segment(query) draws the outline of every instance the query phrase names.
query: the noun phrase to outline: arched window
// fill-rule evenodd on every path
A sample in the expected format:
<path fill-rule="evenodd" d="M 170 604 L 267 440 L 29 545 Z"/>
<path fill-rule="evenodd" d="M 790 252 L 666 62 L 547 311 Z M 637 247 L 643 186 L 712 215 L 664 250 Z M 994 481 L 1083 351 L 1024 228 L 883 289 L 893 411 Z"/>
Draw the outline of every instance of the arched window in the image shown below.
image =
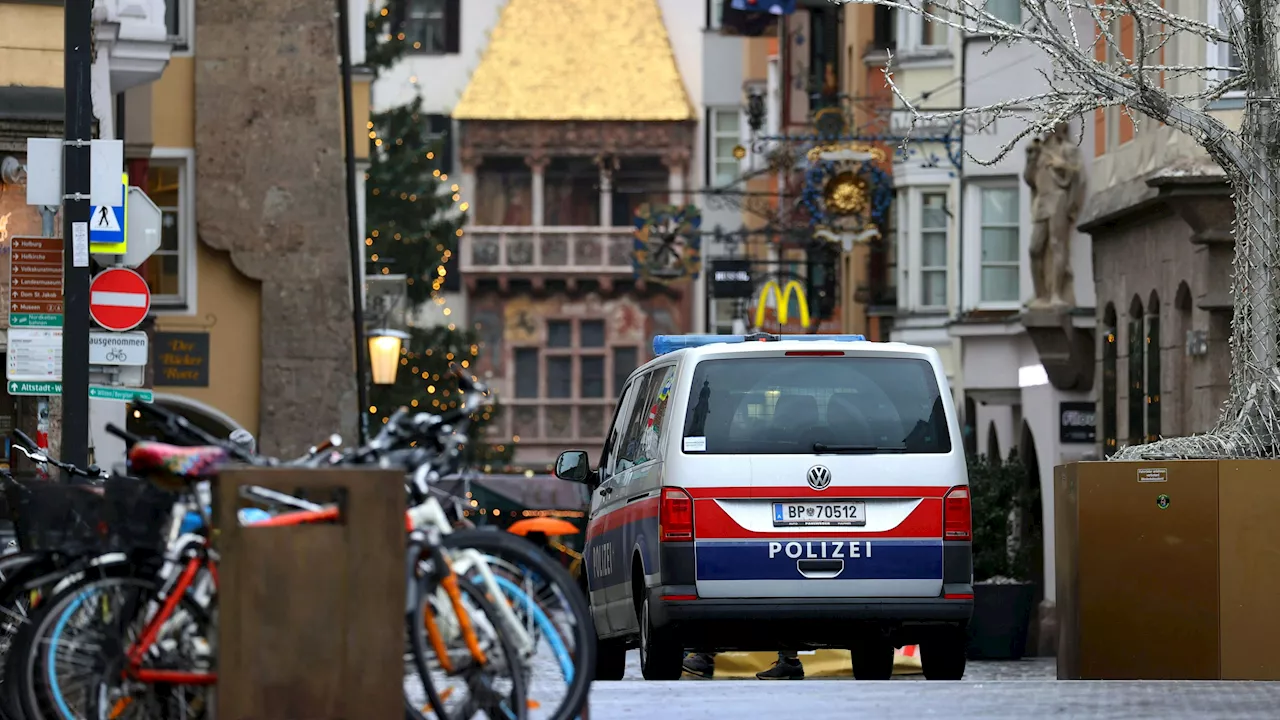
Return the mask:
<path fill-rule="evenodd" d="M 1111 456 L 1117 449 L 1118 392 L 1117 379 L 1118 344 L 1117 339 L 1117 314 L 1113 304 L 1109 303 L 1105 306 L 1103 324 L 1101 422 L 1101 441 L 1104 456 Z"/>
<path fill-rule="evenodd" d="M 1128 442 L 1132 445 L 1141 444 L 1145 439 L 1144 427 L 1146 398 L 1144 388 L 1145 359 L 1144 348 L 1146 341 L 1144 330 L 1144 316 L 1141 298 L 1135 295 L 1131 302 L 1128 323 L 1128 348 L 1129 352 L 1128 365 Z"/>
<path fill-rule="evenodd" d="M 1186 435 L 1192 433 L 1192 390 L 1194 386 L 1192 379 L 1192 366 L 1191 359 L 1185 347 L 1175 354 L 1178 370 L 1176 384 L 1172 389 L 1178 394 L 1174 404 L 1177 408 L 1178 425 L 1173 431 L 1179 434 Z M 1174 302 L 1177 320 L 1174 335 L 1175 341 L 1185 341 L 1192 329 L 1192 297 L 1188 283 L 1184 281 L 1179 285 Z"/>
<path fill-rule="evenodd" d="M 1160 305 L 1158 294 L 1153 290 L 1149 298 L 1147 307 L 1146 348 L 1147 365 L 1146 370 L 1146 434 L 1147 442 L 1158 440 L 1161 433 L 1161 408 L 1160 404 L 1161 384 Z"/>

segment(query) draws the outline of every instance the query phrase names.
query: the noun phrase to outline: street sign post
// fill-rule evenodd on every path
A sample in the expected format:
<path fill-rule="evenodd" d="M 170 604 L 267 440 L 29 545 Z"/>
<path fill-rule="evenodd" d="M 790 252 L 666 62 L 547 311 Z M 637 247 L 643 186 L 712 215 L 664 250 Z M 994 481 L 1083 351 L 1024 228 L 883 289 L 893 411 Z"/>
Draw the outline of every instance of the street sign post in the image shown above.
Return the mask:
<path fill-rule="evenodd" d="M 133 402 L 138 401 L 148 403 L 154 402 L 154 394 L 152 390 L 143 388 L 135 388 L 89 385 L 89 398 L 93 399 L 126 402 Z"/>
<path fill-rule="evenodd" d="M 63 332 L 61 328 L 11 328 L 9 332 L 7 352 L 7 380 L 23 380 L 41 382 L 61 381 Z"/>
<path fill-rule="evenodd" d="M 90 316 L 103 328 L 118 332 L 132 330 L 145 319 L 149 310 L 151 298 L 149 289 L 144 279 L 132 270 L 121 268 L 111 268 L 93 278 L 90 285 Z"/>
<path fill-rule="evenodd" d="M 11 243 L 9 328 L 36 327 L 62 327 L 64 315 L 63 278 L 63 242 L 62 238 L 13 237 Z"/>
<path fill-rule="evenodd" d="M 89 341 L 89 356 L 91 365 L 114 366 L 144 366 L 148 363 L 149 351 L 148 338 L 146 332 L 113 332 L 91 331 Z"/>
<path fill-rule="evenodd" d="M 100 263 L 107 266 L 114 265 L 129 268 L 136 268 L 146 261 L 161 246 L 163 213 L 140 187 L 132 186 L 128 188 L 128 221 L 126 229 L 126 249 L 122 255 L 99 254 Z"/>
<path fill-rule="evenodd" d="M 123 199 L 120 205 L 98 205 L 92 207 L 89 223 L 89 248 L 92 253 L 124 254 L 127 250 L 128 188 L 128 175 L 124 173 L 122 177 L 123 189 Z"/>
<path fill-rule="evenodd" d="M 46 396 L 61 395 L 62 389 L 62 382 L 42 382 L 20 381 L 9 380 L 7 388 L 8 394 L 12 396 L 20 395 L 31 396 Z"/>

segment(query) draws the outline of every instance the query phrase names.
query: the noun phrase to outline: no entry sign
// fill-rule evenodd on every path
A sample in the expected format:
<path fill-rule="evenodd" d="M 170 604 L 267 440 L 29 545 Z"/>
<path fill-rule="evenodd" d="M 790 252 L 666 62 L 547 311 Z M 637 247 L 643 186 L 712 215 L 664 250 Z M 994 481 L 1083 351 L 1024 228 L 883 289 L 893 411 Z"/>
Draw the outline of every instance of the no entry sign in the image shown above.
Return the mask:
<path fill-rule="evenodd" d="M 144 279 L 135 271 L 119 268 L 105 270 L 93 279 L 90 286 L 90 315 L 104 329 L 121 332 L 133 329 L 145 319 L 149 310 L 151 299 L 150 291 Z"/>

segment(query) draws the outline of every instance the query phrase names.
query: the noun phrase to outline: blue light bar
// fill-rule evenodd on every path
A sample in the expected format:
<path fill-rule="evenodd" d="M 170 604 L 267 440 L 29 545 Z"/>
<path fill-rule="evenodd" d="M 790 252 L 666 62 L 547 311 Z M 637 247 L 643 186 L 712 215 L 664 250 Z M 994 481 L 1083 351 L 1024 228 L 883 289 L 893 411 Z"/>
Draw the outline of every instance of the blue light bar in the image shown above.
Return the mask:
<path fill-rule="evenodd" d="M 720 335 L 707 334 L 675 335 L 656 335 L 653 340 L 653 349 L 655 357 L 679 350 L 719 343 L 739 343 L 751 341 L 826 341 L 849 342 L 866 342 L 865 336 L 856 334 L 846 335 L 816 335 L 812 334 L 792 335 L 772 335 L 759 333 L 752 335 L 736 335 L 732 334 Z"/>

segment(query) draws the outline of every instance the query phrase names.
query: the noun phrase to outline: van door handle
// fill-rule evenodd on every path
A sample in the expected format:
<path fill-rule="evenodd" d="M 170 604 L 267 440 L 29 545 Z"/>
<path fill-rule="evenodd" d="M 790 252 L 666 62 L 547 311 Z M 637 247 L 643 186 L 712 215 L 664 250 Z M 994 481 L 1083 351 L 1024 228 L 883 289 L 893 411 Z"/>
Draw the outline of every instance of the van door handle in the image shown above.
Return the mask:
<path fill-rule="evenodd" d="M 627 504 L 646 499 L 650 496 L 647 492 L 643 494 L 637 495 L 630 498 L 627 500 Z"/>
<path fill-rule="evenodd" d="M 844 566 L 844 559 L 799 559 L 797 563 L 797 570 L 805 577 L 811 579 L 829 579 L 837 577 L 842 573 Z"/>

